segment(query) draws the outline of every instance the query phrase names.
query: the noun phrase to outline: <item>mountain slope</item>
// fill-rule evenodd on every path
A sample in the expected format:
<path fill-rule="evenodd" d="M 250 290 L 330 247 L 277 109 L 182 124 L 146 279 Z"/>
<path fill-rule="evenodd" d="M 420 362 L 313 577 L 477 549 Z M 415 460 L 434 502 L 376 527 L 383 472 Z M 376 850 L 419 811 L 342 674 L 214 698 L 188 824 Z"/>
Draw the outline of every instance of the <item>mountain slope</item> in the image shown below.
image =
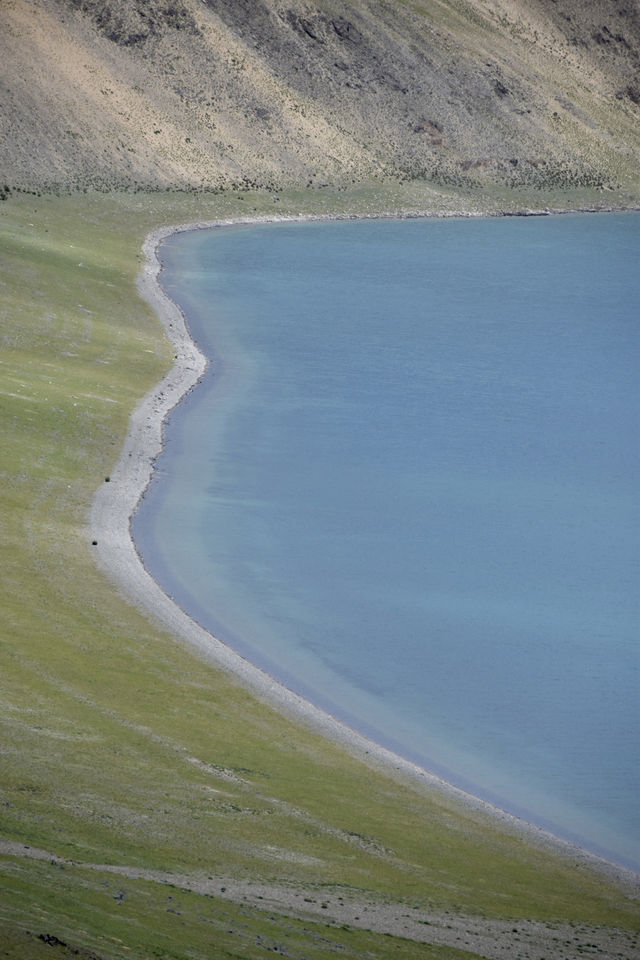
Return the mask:
<path fill-rule="evenodd" d="M 636 0 L 414 0 L 13 0 L 4 0 L 0 8 L 2 96 L 0 135 L 0 177 L 10 187 L 69 190 L 90 187 L 221 187 L 244 184 L 270 187 L 377 180 L 425 179 L 446 184 L 499 184 L 553 187 L 580 185 L 634 189 L 640 157 L 640 12 Z"/>

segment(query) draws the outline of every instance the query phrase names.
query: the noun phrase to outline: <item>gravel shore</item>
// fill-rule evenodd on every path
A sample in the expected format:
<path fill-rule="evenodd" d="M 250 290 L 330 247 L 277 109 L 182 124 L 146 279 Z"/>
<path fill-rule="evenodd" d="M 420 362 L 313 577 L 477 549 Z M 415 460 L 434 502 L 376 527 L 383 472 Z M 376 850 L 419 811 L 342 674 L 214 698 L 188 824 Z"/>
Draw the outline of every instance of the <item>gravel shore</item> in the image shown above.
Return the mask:
<path fill-rule="evenodd" d="M 148 235 L 143 246 L 144 262 L 138 281 L 138 291 L 157 314 L 175 350 L 175 362 L 166 377 L 144 397 L 132 415 L 122 454 L 109 479 L 98 490 L 92 506 L 88 534 L 99 564 L 127 598 L 158 621 L 181 641 L 196 649 L 203 658 L 229 674 L 258 697 L 299 722 L 340 744 L 368 764 L 418 788 L 435 789 L 501 823 L 505 829 L 523 834 L 532 842 L 554 849 L 576 861 L 587 862 L 628 888 L 640 890 L 640 879 L 636 874 L 596 856 L 457 788 L 431 773 L 378 745 L 302 698 L 245 659 L 198 624 L 165 593 L 145 568 L 132 539 L 130 521 L 150 482 L 156 459 L 162 450 L 164 422 L 169 413 L 205 374 L 209 362 L 191 338 L 185 318 L 176 304 L 165 294 L 160 282 L 161 265 L 157 256 L 158 246 L 174 233 L 197 229 L 220 228 L 240 221 L 218 221 L 186 224 L 159 229 Z"/>

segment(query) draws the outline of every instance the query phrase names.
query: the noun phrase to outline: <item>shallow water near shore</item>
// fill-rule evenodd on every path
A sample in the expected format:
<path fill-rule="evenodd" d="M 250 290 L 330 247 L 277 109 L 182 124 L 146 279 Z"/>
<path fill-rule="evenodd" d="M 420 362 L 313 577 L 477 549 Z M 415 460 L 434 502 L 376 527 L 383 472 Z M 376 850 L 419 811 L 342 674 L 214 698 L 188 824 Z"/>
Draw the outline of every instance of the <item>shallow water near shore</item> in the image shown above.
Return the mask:
<path fill-rule="evenodd" d="M 640 338 L 638 328 L 640 215 L 628 214 L 489 220 L 364 221 L 251 225 L 176 235 L 162 245 L 163 287 L 185 310 L 193 336 L 212 361 L 208 376 L 170 416 L 164 453 L 132 528 L 145 564 L 170 595 L 209 630 L 292 688 L 376 740 L 488 800 L 635 869 L 640 869 L 638 738 L 638 625 Z"/>

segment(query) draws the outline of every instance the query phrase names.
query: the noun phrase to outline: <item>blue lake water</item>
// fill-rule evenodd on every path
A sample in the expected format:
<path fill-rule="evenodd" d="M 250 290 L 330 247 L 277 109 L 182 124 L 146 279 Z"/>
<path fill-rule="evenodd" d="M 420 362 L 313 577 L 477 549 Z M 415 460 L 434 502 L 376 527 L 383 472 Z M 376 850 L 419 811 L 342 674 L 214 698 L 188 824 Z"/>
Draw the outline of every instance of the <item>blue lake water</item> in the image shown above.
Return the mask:
<path fill-rule="evenodd" d="M 165 588 L 203 625 L 292 688 L 370 736 L 463 787 L 620 863 L 640 869 L 639 774 L 639 507 L 640 215 L 626 214 L 483 220 L 363 221 L 250 225 L 176 235 L 162 246 L 163 286 L 186 312 L 193 335 L 213 363 L 205 380 L 172 415 L 154 481 L 134 521 L 134 535 L 147 566 Z"/>

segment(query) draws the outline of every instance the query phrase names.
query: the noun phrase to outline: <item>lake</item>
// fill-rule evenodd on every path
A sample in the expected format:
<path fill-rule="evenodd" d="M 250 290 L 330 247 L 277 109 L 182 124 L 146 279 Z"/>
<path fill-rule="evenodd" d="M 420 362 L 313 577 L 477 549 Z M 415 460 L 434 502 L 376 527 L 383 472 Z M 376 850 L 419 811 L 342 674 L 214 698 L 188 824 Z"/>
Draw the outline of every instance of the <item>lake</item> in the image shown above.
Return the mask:
<path fill-rule="evenodd" d="M 627 866 L 640 870 L 639 775 L 639 508 L 640 214 L 620 214 L 474 220 L 385 220 L 245 225 L 173 235 L 161 248 L 163 287 L 183 307 L 193 336 L 212 361 L 207 377 L 170 416 L 162 458 L 132 527 L 146 566 L 178 603 L 210 631 L 300 694 L 367 735 L 486 800 Z"/>

